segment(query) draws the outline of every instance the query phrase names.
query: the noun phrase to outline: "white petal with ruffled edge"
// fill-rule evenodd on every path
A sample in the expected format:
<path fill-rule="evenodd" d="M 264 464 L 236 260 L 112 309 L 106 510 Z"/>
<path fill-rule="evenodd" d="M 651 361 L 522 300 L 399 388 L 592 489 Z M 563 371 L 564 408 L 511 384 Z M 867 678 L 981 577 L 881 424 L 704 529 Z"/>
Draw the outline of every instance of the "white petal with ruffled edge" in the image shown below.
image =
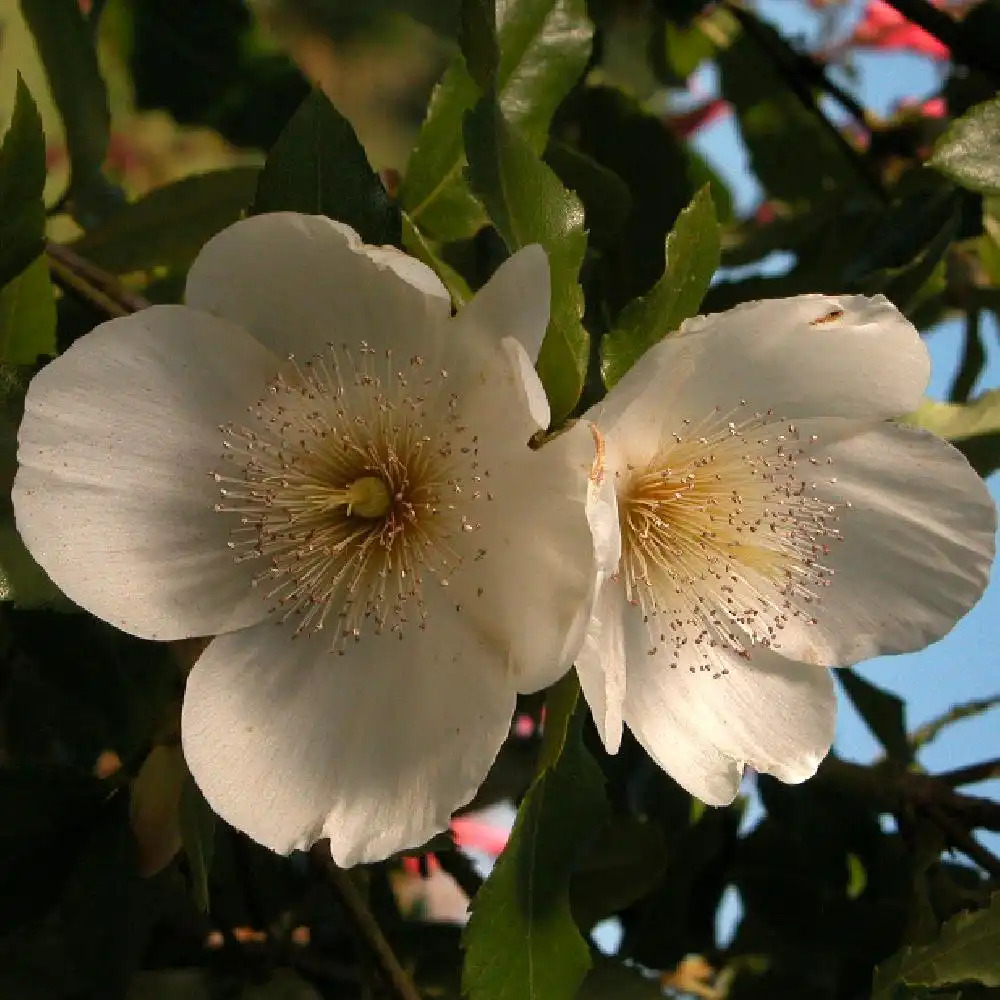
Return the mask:
<path fill-rule="evenodd" d="M 625 723 L 654 760 L 688 791 L 710 805 L 726 805 L 735 797 L 745 764 L 789 783 L 801 782 L 814 774 L 833 742 L 837 701 L 829 671 L 787 660 L 765 649 L 753 648 L 747 661 L 726 650 L 710 650 L 707 664 L 675 667 L 663 652 L 649 654 L 650 640 L 639 609 L 618 605 L 624 620 L 628 677 L 624 711 Z"/>
<path fill-rule="evenodd" d="M 328 343 L 346 344 L 355 350 L 363 340 L 380 354 L 389 345 L 400 352 L 402 362 L 416 352 L 436 363 L 450 306 L 449 294 L 434 273 L 422 263 L 390 247 L 372 247 L 362 243 L 352 228 L 321 216 L 275 213 L 250 217 L 223 230 L 206 244 L 189 270 L 185 296 L 186 304 L 237 323 L 281 357 L 291 353 L 303 359 L 323 351 Z"/>
<path fill-rule="evenodd" d="M 499 650 L 475 636 L 439 592 L 429 608 L 433 628 L 408 630 L 401 641 L 394 635 L 367 635 L 338 655 L 321 632 L 293 638 L 288 627 L 267 623 L 214 640 L 189 676 L 182 717 L 183 749 L 195 778 L 212 807 L 229 822 L 272 849 L 284 854 L 329 836 L 334 859 L 343 866 L 378 860 L 400 850 L 421 844 L 446 827 L 452 811 L 473 797 L 509 730 L 515 699 Z"/>
<path fill-rule="evenodd" d="M 250 588 L 250 568 L 237 566 L 226 543 L 234 520 L 213 510 L 219 492 L 209 473 L 219 467 L 223 444 L 218 424 L 243 413 L 277 369 L 278 360 L 239 328 L 184 307 L 160 306 L 101 325 L 40 372 L 29 386 L 19 437 L 19 469 L 12 493 L 18 528 L 33 555 L 59 587 L 79 605 L 128 632 L 152 639 L 172 639 L 223 632 L 261 621 L 267 610 L 262 598 Z"/>
<path fill-rule="evenodd" d="M 770 411 L 780 420 L 816 416 L 879 420 L 915 409 L 929 377 L 930 358 L 915 328 L 883 297 L 803 295 L 793 298 L 747 303 L 726 312 L 687 320 L 678 331 L 650 349 L 588 416 L 626 452 L 626 461 L 645 461 L 667 438 L 718 413 L 727 416 L 741 412 Z"/>
<path fill-rule="evenodd" d="M 809 425 L 820 433 L 809 454 L 816 462 L 811 492 L 836 508 L 837 538 L 828 540 L 825 554 L 818 558 L 830 574 L 808 604 L 793 596 L 792 600 L 802 613 L 790 616 L 779 637 L 781 655 L 825 665 L 849 665 L 877 655 L 917 650 L 942 637 L 980 599 L 987 583 L 995 549 L 996 508 L 984 483 L 958 450 L 923 430 L 887 424 L 840 436 L 835 425 L 817 421 Z"/>

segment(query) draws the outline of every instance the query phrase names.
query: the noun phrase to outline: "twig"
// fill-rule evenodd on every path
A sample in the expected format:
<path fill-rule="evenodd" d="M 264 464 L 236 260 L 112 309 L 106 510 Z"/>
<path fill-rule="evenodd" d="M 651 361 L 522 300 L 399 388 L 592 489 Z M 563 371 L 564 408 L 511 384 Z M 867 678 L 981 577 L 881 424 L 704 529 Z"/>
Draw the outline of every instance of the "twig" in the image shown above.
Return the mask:
<path fill-rule="evenodd" d="M 776 51 L 767 33 L 752 13 L 744 9 L 741 0 L 724 0 L 725 5 L 737 19 L 742 28 L 768 58 L 775 69 L 788 85 L 791 92 L 807 110 L 812 114 L 841 150 L 860 178 L 882 202 L 887 202 L 888 198 L 880 178 L 871 165 L 846 138 L 842 132 L 828 119 L 819 106 L 809 84 L 802 76 L 797 65 L 790 63 L 781 51 Z"/>
<path fill-rule="evenodd" d="M 936 806 L 929 806 L 926 813 L 945 835 L 950 845 L 963 853 L 991 875 L 1000 878 L 1000 861 L 989 851 L 977 842 L 970 832 Z"/>
<path fill-rule="evenodd" d="M 942 781 L 952 787 L 957 787 L 997 778 L 1000 778 L 1000 758 L 956 769 L 936 775 L 937 780 Z"/>
<path fill-rule="evenodd" d="M 986 355 L 980 332 L 980 309 L 971 306 L 966 313 L 966 318 L 963 351 L 960 366 L 951 391 L 951 402 L 967 403 L 974 387 L 986 363 Z"/>
<path fill-rule="evenodd" d="M 399 961 L 349 874 L 338 866 L 329 855 L 329 846 L 327 842 L 319 842 L 310 852 L 313 862 L 327 877 L 360 935 L 364 940 L 378 964 L 388 985 L 398 1000 L 421 1000 L 420 994 Z"/>
<path fill-rule="evenodd" d="M 56 283 L 90 303 L 111 318 L 125 316 L 148 307 L 151 303 L 146 299 L 125 289 L 117 277 L 82 257 L 64 245 L 48 243 L 45 252 L 53 278 Z"/>

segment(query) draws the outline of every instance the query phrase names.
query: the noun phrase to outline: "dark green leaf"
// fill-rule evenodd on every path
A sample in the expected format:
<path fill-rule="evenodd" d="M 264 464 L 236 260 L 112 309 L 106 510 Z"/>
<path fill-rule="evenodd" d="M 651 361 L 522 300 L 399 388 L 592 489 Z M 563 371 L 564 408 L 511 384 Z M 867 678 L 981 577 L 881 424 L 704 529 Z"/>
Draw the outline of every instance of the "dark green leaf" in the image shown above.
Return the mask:
<path fill-rule="evenodd" d="M 926 399 L 917 410 L 906 418 L 906 423 L 924 428 L 954 444 L 968 459 L 979 474 L 985 477 L 1000 467 L 1000 390 L 990 390 L 966 403 L 949 403 Z"/>
<path fill-rule="evenodd" d="M 56 309 L 53 288 L 45 258 L 40 256 L 0 291 L 0 363 L 16 365 L 34 364 L 40 355 L 54 356 L 56 352 Z"/>
<path fill-rule="evenodd" d="M 905 707 L 900 698 L 870 683 L 850 668 L 843 668 L 834 672 L 851 702 L 873 734 L 883 747 L 890 759 L 904 765 L 910 763 L 911 751 L 906 730 Z"/>
<path fill-rule="evenodd" d="M 182 843 L 192 880 L 192 893 L 196 906 L 203 912 L 208 912 L 210 900 L 209 891 L 209 878 L 213 860 L 216 817 L 192 778 L 188 775 L 182 788 L 180 804 L 180 826 Z"/>
<path fill-rule="evenodd" d="M 542 757 L 538 774 L 521 804 L 511 837 L 492 874 L 473 900 L 471 919 L 463 937 L 466 952 L 462 988 L 472 1000 L 572 1000 L 590 964 L 590 950 L 573 921 L 569 901 L 569 883 L 572 872 L 605 821 L 607 809 L 600 770 L 584 748 L 580 736 L 580 716 L 573 717 L 579 690 L 574 674 L 569 674 L 550 694 Z"/>
<path fill-rule="evenodd" d="M 660 1000 L 664 995 L 660 985 L 659 977 L 651 978 L 644 976 L 638 971 L 608 959 L 599 959 L 586 977 L 578 994 L 576 1000 Z"/>
<path fill-rule="evenodd" d="M 494 86 L 505 118 L 521 128 L 532 149 L 539 153 L 544 148 L 553 112 L 581 74 L 590 53 L 592 31 L 584 0 L 512 0 L 499 6 L 497 29 L 499 59 Z M 462 121 L 466 112 L 472 109 L 480 95 L 462 55 L 457 55 L 436 89 L 400 191 L 400 200 L 417 227 L 437 239 L 452 240 L 469 236 L 485 222 L 482 212 L 465 183 Z M 482 59 L 481 50 L 489 50 L 480 25 L 473 37 L 466 33 L 466 41 L 476 47 L 469 57 L 478 64 Z"/>
<path fill-rule="evenodd" d="M 71 170 L 71 195 L 75 204 L 74 213 L 86 227 L 97 221 L 117 204 L 116 194 L 101 173 L 110 138 L 110 118 L 106 88 L 99 69 L 93 34 L 77 0 L 20 0 L 21 11 L 30 29 L 45 69 L 52 94 L 63 121 Z"/>
<path fill-rule="evenodd" d="M 556 139 L 551 139 L 545 150 L 544 160 L 566 187 L 578 196 L 585 210 L 588 232 L 591 243 L 596 245 L 609 244 L 620 234 L 626 223 L 632 208 L 632 198 L 628 187 L 619 176 L 573 146 Z"/>
<path fill-rule="evenodd" d="M 426 238 L 413 224 L 408 214 L 404 212 L 402 216 L 402 239 L 404 248 L 412 255 L 434 270 L 448 290 L 455 306 L 459 307 L 467 302 L 472 296 L 472 292 L 464 278 L 442 258 L 431 241 Z"/>
<path fill-rule="evenodd" d="M 73 249 L 87 259 L 116 274 L 152 269 L 156 267 L 186 268 L 210 237 L 237 220 L 253 199 L 260 170 L 253 167 L 237 167 L 195 175 L 154 190 L 137 201 L 126 206 L 103 225 L 87 233 L 73 244 Z"/>
<path fill-rule="evenodd" d="M 720 260 L 720 237 L 713 200 L 707 187 L 701 190 L 678 218 L 666 241 L 664 274 L 646 296 L 632 301 L 620 314 L 615 326 L 602 342 L 602 372 L 606 386 L 610 388 L 620 379 L 644 352 L 679 327 L 684 320 L 696 314 Z"/>
<path fill-rule="evenodd" d="M 977 105 L 953 122 L 935 146 L 929 164 L 965 188 L 987 195 L 1000 195 L 1000 97 Z"/>
<path fill-rule="evenodd" d="M 905 948 L 881 964 L 875 972 L 872 1000 L 890 1000 L 896 996 L 895 989 L 900 982 L 909 986 L 944 987 L 973 981 L 993 988 L 1000 986 L 1000 894 L 995 894 L 987 908 L 975 912 L 959 914 L 945 924 L 936 940 L 925 945 Z"/>
<path fill-rule="evenodd" d="M 372 169 L 351 125 L 334 107 L 322 92 L 314 91 L 302 104 L 278 138 L 260 175 L 252 210 L 254 214 L 276 211 L 288 211 L 324 215 L 352 226 L 366 243 L 398 245 L 401 239 L 400 213 L 390 200 L 376 173 Z"/>
<path fill-rule="evenodd" d="M 18 75 L 15 105 L 10 126 L 0 146 L 0 287 L 4 286 L 23 271 L 42 251 L 44 244 L 45 211 L 42 197 L 46 173 L 45 138 L 37 108 L 23 80 Z"/>
<path fill-rule="evenodd" d="M 464 0 L 461 5 L 459 33 L 460 46 L 468 72 L 482 93 L 490 92 L 495 89 L 500 56 L 497 36 L 496 11 L 496 0 Z"/>
<path fill-rule="evenodd" d="M 485 98 L 466 119 L 466 140 L 470 184 L 488 210 L 493 223 L 512 252 L 531 243 L 540 243 L 548 252 L 552 287 L 551 320 L 536 364 L 548 396 L 554 425 L 569 415 L 579 398 L 588 361 L 589 337 L 581 322 L 584 297 L 577 278 L 587 246 L 583 209 L 577 196 L 566 190 L 514 126 L 505 121 L 496 102 Z"/>

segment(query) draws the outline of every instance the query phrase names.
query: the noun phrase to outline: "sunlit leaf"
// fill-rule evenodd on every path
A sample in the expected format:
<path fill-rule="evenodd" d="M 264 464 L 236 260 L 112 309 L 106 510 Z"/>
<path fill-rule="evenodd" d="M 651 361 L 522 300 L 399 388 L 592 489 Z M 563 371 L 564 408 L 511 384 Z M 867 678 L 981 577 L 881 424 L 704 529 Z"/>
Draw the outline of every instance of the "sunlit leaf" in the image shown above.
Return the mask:
<path fill-rule="evenodd" d="M 570 875 L 608 817 L 601 772 L 582 744 L 578 716 L 573 717 L 579 689 L 572 672 L 550 694 L 540 769 L 520 807 L 510 839 L 492 874 L 473 900 L 471 919 L 463 937 L 466 953 L 462 987 L 471 1000 L 572 1000 L 590 965 L 590 950 L 573 921 L 569 900 Z"/>
<path fill-rule="evenodd" d="M 989 906 L 979 911 L 959 914 L 946 923 L 935 941 L 922 945 L 905 948 L 881 964 L 876 971 L 872 996 L 872 1000 L 894 1000 L 896 984 L 923 987 L 945 987 L 973 981 L 991 987 L 1000 987 L 1000 894 L 994 894 Z"/>
<path fill-rule="evenodd" d="M 1000 97 L 975 106 L 952 123 L 936 144 L 929 162 L 935 168 L 965 188 L 989 195 L 1000 195 Z"/>
<path fill-rule="evenodd" d="M 954 444 L 967 458 L 980 475 L 985 476 L 1000 468 L 1000 390 L 990 390 L 966 403 L 949 403 L 926 399 L 915 412 L 905 418 L 906 423 L 924 428 Z"/>
<path fill-rule="evenodd" d="M 684 320 L 696 314 L 720 260 L 720 240 L 714 204 L 707 188 L 703 188 L 680 215 L 666 241 L 664 273 L 646 296 L 636 299 L 623 309 L 614 328 L 602 342 L 602 371 L 607 388 L 612 387 L 646 350 L 677 329 Z"/>
<path fill-rule="evenodd" d="M 584 302 L 578 276 L 587 245 L 583 209 L 578 198 L 564 187 L 516 129 L 504 119 L 496 102 L 486 97 L 467 117 L 465 130 L 470 184 L 489 211 L 492 222 L 511 251 L 539 242 L 548 252 L 552 287 L 551 318 L 536 366 L 549 399 L 553 423 L 558 423 L 570 413 L 579 398 L 587 366 L 590 339 L 581 322 Z"/>
<path fill-rule="evenodd" d="M 276 211 L 288 211 L 324 215 L 352 226 L 366 243 L 399 245 L 401 237 L 400 215 L 368 161 L 367 157 L 350 124 L 334 107 L 324 94 L 317 90 L 306 99 L 284 129 L 269 154 L 259 178 L 252 208 L 254 214 Z"/>
<path fill-rule="evenodd" d="M 17 277 L 0 290 L 0 364 L 28 365 L 35 363 L 39 355 L 56 355 L 56 327 L 57 319 L 53 288 L 45 258 L 39 257 Z"/>
<path fill-rule="evenodd" d="M 590 52 L 592 29 L 584 0 L 514 0 L 497 6 L 497 39 L 499 51 L 495 88 L 503 115 L 522 130 L 525 138 L 535 153 L 544 149 L 553 112 L 582 72 Z M 473 108 L 481 92 L 467 70 L 465 57 L 457 54 L 435 91 L 400 191 L 400 199 L 415 225 L 435 238 L 449 240 L 471 235 L 486 220 L 465 182 L 462 124 L 464 115 Z M 484 32 L 466 17 L 465 40 L 480 49 L 488 45 Z M 483 0 L 473 0 L 470 9 Z"/>

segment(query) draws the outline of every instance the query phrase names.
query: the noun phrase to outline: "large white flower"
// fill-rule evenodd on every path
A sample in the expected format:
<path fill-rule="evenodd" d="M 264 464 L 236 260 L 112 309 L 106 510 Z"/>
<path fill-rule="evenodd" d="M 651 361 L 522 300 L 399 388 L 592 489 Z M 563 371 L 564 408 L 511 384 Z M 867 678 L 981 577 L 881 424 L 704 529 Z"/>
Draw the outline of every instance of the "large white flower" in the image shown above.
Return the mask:
<path fill-rule="evenodd" d="M 260 842 L 283 853 L 329 836 L 334 857 L 343 864 L 375 859 L 427 840 L 476 791 L 507 733 L 517 693 L 540 689 L 569 668 L 582 636 L 595 559 L 585 506 L 595 450 L 591 430 L 581 423 L 538 452 L 528 448 L 528 437 L 549 423 L 548 405 L 532 364 L 548 321 L 549 279 L 545 253 L 531 246 L 510 259 L 468 306 L 452 319 L 448 294 L 431 270 L 396 250 L 363 245 L 351 229 L 320 217 L 277 214 L 245 219 L 210 240 L 190 270 L 185 307 L 157 307 L 102 325 L 41 371 L 28 390 L 13 497 L 19 530 L 37 560 L 73 601 L 130 633 L 155 639 L 216 635 L 188 678 L 182 717 L 184 750 L 196 780 L 219 814 Z"/>
<path fill-rule="evenodd" d="M 880 654 L 916 650 L 943 636 L 982 594 L 994 551 L 995 510 L 985 486 L 958 451 L 929 434 L 887 420 L 917 407 L 929 375 L 929 358 L 916 330 L 883 298 L 809 296 L 746 304 L 723 314 L 693 319 L 649 351 L 589 415 L 603 434 L 610 501 L 602 519 L 620 524 L 622 554 L 613 574 L 601 575 L 591 625 L 577 664 L 582 686 L 608 749 L 617 750 L 624 721 L 653 759 L 694 795 L 714 805 L 734 799 L 745 764 L 793 783 L 811 776 L 832 743 L 836 702 L 828 666 L 846 665 Z"/>

